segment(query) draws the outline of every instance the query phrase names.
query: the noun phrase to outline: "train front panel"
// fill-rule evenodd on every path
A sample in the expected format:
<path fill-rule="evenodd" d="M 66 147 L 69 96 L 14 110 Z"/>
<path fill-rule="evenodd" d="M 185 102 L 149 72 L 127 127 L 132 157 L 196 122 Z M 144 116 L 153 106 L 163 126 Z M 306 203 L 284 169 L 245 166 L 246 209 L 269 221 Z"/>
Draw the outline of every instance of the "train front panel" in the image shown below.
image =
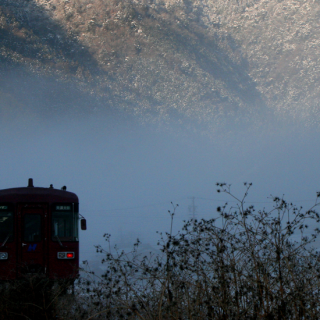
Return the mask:
<path fill-rule="evenodd" d="M 74 280 L 79 274 L 79 238 L 78 234 L 79 218 L 79 208 L 78 197 L 73 193 L 51 188 L 34 188 L 30 178 L 28 187 L 7 189 L 0 190 L 0 280 L 10 280 L 19 278 L 29 274 L 39 274 L 53 280 L 66 279 Z"/>
<path fill-rule="evenodd" d="M 49 234 L 50 238 L 49 245 L 49 257 L 48 261 L 49 267 L 48 277 L 54 279 L 76 278 L 79 273 L 79 238 L 78 231 L 79 220 L 78 209 L 79 207 L 77 203 L 56 203 L 51 206 L 50 227 Z"/>

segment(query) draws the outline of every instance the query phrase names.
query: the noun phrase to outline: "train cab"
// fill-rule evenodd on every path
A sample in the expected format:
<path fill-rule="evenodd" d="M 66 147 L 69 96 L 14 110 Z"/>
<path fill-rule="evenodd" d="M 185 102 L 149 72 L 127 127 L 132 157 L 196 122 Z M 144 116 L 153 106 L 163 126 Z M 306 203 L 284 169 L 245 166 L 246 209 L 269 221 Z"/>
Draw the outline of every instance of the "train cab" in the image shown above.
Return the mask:
<path fill-rule="evenodd" d="M 77 195 L 66 190 L 66 186 L 61 189 L 54 189 L 52 185 L 48 188 L 34 187 L 33 180 L 29 179 L 28 187 L 6 189 L 0 190 L 0 280 L 8 280 L 17 279 L 27 274 L 39 274 L 49 279 L 56 280 L 66 279 L 73 280 L 79 276 L 79 201 Z M 86 221 L 82 218 L 81 223 L 82 229 L 86 229 Z"/>

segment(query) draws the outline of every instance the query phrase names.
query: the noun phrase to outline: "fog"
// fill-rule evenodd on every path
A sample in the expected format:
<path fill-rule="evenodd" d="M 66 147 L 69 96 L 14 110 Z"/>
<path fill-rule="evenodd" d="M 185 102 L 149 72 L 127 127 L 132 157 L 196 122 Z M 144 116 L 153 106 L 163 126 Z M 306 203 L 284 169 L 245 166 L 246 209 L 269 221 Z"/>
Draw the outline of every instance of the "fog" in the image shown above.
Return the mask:
<path fill-rule="evenodd" d="M 306 127 L 303 123 L 294 124 L 277 122 L 267 123 L 262 127 L 248 130 L 235 127 L 222 129 L 217 132 L 203 132 L 200 125 L 195 125 L 193 129 L 185 129 L 184 125 L 173 120 L 162 125 L 155 123 L 142 123 L 135 118 L 107 117 L 90 116 L 84 119 L 56 118 L 51 120 L 26 119 L 2 123 L 3 138 L 0 142 L 1 150 L 0 189 L 26 186 L 28 178 L 34 178 L 34 186 L 47 187 L 52 184 L 56 189 L 66 185 L 68 190 L 77 194 L 80 201 L 80 213 L 87 219 L 88 231 L 80 231 L 81 260 L 97 261 L 101 258 L 95 252 L 94 245 L 104 244 L 103 233 L 110 233 L 113 244 L 125 249 L 130 248 L 137 237 L 141 240 L 144 250 L 153 250 L 159 237 L 156 231 L 170 231 L 170 219 L 168 211 L 173 209 L 171 202 L 178 205 L 174 219 L 174 234 L 180 229 L 184 220 L 191 219 L 193 210 L 197 219 L 217 217 L 216 207 L 232 199 L 226 195 L 217 193 L 215 182 L 226 182 L 232 184 L 231 190 L 239 197 L 244 191 L 243 182 L 253 182 L 247 201 L 259 208 L 271 206 L 271 195 L 283 196 L 288 200 L 307 208 L 314 203 L 319 186 L 319 156 L 318 129 Z M 192 207 L 192 196 L 196 207 Z"/>

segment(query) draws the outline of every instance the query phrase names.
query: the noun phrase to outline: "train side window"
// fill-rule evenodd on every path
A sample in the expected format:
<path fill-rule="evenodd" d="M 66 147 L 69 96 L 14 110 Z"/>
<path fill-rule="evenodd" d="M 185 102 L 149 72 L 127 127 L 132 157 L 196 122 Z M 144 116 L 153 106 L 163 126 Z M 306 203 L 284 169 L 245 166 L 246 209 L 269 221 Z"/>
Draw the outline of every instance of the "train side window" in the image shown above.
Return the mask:
<path fill-rule="evenodd" d="M 4 241 L 8 242 L 12 242 L 13 240 L 13 213 L 11 212 L 0 212 L 0 246 Z"/>
<path fill-rule="evenodd" d="M 26 214 L 24 217 L 24 241 L 29 242 L 37 242 L 41 241 L 41 215 L 35 214 Z"/>

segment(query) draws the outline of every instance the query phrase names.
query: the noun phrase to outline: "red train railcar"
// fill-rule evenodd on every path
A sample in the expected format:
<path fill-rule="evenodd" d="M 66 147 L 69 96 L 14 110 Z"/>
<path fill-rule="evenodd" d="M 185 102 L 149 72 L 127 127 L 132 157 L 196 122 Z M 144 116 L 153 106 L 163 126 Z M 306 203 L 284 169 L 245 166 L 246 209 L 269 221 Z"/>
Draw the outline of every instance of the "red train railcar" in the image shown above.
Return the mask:
<path fill-rule="evenodd" d="M 79 216 L 79 201 L 76 194 L 66 191 L 65 186 L 61 190 L 51 187 L 47 188 L 33 187 L 33 180 L 29 179 L 28 187 L 6 189 L 0 190 L 0 280 L 11 280 L 20 278 L 27 274 L 40 274 L 52 280 L 60 280 L 64 279 L 75 280 L 79 274 L 79 238 L 78 234 Z M 81 220 L 82 229 L 86 229 L 85 220 Z"/>

